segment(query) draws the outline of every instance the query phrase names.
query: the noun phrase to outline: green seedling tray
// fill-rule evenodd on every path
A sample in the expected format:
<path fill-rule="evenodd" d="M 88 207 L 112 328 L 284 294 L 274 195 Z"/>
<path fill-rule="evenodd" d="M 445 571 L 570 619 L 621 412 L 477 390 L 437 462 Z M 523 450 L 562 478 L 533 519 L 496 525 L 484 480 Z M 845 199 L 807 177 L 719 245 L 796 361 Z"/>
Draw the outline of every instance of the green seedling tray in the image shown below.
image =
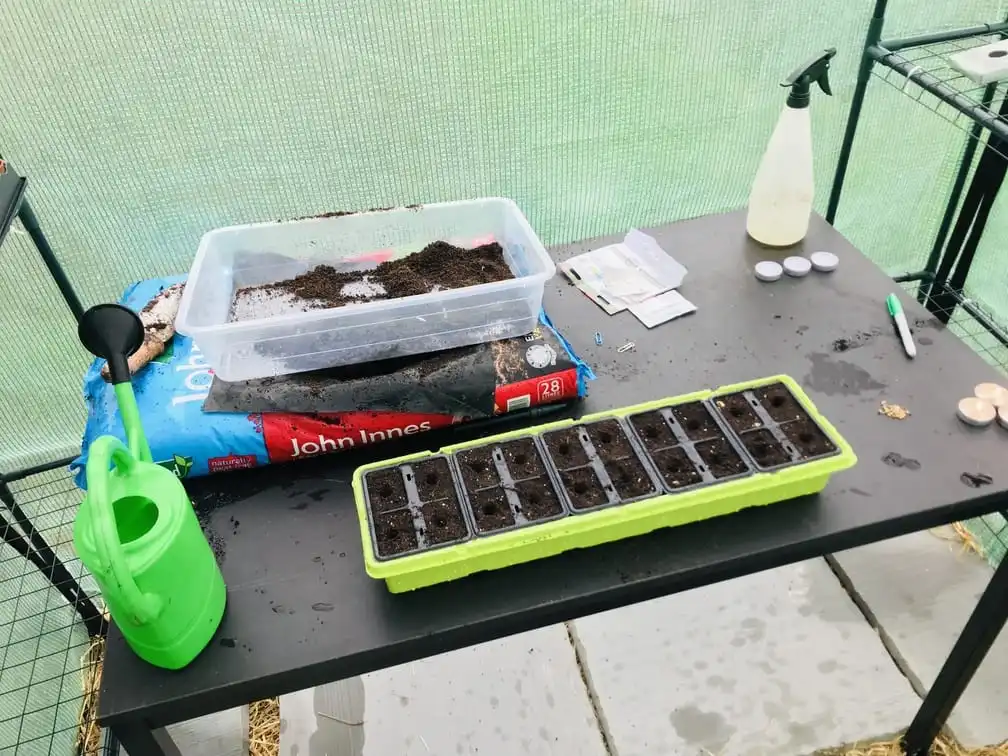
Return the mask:
<path fill-rule="evenodd" d="M 372 578 L 385 580 L 389 591 L 398 593 L 456 579 L 479 571 L 495 569 L 551 556 L 576 548 L 588 547 L 646 533 L 664 527 L 680 525 L 736 512 L 744 508 L 763 505 L 820 492 L 832 474 L 853 466 L 857 460 L 853 449 L 818 410 L 797 383 L 789 376 L 775 376 L 592 414 L 576 420 L 563 420 L 446 447 L 436 453 L 424 452 L 364 465 L 355 471 L 352 483 L 358 512 L 366 570 Z M 439 454 L 453 458 L 458 452 L 611 418 L 624 419 L 633 415 L 695 401 L 704 402 L 717 415 L 717 398 L 760 389 L 781 382 L 835 449 L 829 454 L 806 461 L 794 461 L 768 469 L 757 464 L 744 450 L 745 460 L 752 473 L 701 486 L 579 513 L 571 512 L 565 503 L 568 516 L 485 535 L 473 536 L 463 542 L 423 552 L 378 558 L 367 506 L 364 478 L 369 472 L 404 464 L 412 464 Z M 742 449 L 737 433 L 720 417 L 721 429 L 735 448 Z M 550 469 L 550 475 L 556 483 L 557 471 Z"/>

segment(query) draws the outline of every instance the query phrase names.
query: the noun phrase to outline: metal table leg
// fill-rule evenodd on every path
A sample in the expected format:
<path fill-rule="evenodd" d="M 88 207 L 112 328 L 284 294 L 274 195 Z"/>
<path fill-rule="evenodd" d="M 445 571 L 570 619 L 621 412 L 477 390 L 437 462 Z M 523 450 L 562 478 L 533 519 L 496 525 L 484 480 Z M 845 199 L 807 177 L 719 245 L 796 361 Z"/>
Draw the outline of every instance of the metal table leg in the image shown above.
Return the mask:
<path fill-rule="evenodd" d="M 131 756 L 183 756 L 167 731 L 163 728 L 151 729 L 142 722 L 116 725 L 110 725 L 113 734 L 118 741 L 122 749 Z"/>
<path fill-rule="evenodd" d="M 904 737 L 904 746 L 907 756 L 927 756 L 930 747 L 984 658 L 1008 620 L 1008 556 L 997 569 L 979 601 Z"/>

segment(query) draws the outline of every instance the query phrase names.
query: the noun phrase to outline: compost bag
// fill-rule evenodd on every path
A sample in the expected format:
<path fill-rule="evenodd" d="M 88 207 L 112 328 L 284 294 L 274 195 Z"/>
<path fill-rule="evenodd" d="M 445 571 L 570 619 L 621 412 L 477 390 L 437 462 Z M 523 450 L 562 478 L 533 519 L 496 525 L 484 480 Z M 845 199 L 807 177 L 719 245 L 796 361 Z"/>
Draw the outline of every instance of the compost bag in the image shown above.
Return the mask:
<path fill-rule="evenodd" d="M 364 446 L 526 408 L 566 401 L 583 396 L 591 371 L 542 312 L 536 330 L 527 336 L 428 354 L 253 381 L 227 382 L 216 378 L 193 340 L 176 333 L 163 354 L 133 376 L 133 387 L 154 460 L 184 478 L 301 459 Z M 85 374 L 84 391 L 88 415 L 80 456 L 71 464 L 77 486 L 85 487 L 84 468 L 90 443 L 100 435 L 110 434 L 126 440 L 112 386 L 99 374 L 104 361 L 96 360 Z M 120 302 L 137 312 L 161 290 L 185 277 L 144 280 L 128 288 Z"/>

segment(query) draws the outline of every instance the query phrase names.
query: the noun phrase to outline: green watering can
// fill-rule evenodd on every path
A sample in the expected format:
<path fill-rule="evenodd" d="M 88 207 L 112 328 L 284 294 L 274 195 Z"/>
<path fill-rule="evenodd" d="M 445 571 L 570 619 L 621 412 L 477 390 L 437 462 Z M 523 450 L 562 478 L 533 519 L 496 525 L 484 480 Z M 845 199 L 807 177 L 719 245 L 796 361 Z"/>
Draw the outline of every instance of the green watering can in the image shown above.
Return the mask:
<path fill-rule="evenodd" d="M 113 620 L 134 652 L 152 665 L 177 670 L 191 662 L 211 640 L 223 617 L 227 588 L 182 484 L 171 471 L 153 463 L 131 384 L 127 358 L 144 342 L 143 326 L 135 313 L 119 305 L 106 304 L 93 307 L 83 314 L 78 331 L 80 341 L 92 354 L 106 359 L 129 446 L 112 436 L 101 436 L 91 444 L 86 465 L 87 492 L 76 517 L 73 537 L 77 554 L 96 580 Z"/>

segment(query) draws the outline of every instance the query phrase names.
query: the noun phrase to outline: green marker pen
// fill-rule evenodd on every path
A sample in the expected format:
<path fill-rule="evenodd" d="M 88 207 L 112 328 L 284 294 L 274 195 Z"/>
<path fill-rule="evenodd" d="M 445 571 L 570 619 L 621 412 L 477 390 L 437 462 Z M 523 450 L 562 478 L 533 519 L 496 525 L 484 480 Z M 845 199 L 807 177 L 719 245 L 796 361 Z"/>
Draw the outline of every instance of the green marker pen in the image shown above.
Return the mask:
<path fill-rule="evenodd" d="M 907 320 L 898 297 L 894 294 L 889 294 L 886 300 L 887 310 L 895 323 L 903 345 L 904 350 L 907 356 L 911 358 L 915 357 L 917 352 Z"/>

